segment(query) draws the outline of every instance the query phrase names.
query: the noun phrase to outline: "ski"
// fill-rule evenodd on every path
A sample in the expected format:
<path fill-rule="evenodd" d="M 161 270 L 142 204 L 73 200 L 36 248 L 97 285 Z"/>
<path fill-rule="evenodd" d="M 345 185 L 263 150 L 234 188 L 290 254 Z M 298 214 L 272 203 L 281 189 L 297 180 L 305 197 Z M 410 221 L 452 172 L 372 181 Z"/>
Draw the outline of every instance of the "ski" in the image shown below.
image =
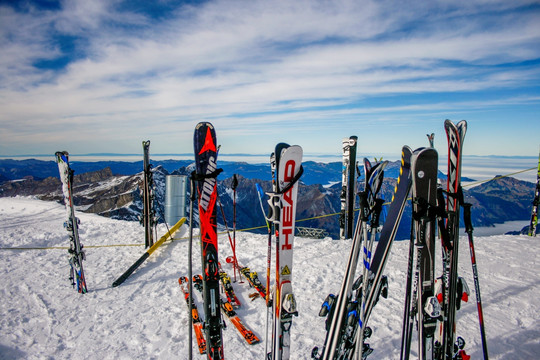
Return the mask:
<path fill-rule="evenodd" d="M 342 186 L 340 194 L 340 213 L 339 217 L 340 233 L 340 239 L 346 239 L 346 235 L 347 227 L 346 223 L 347 197 L 347 181 L 348 177 L 349 157 L 350 150 L 349 145 L 349 139 L 345 137 L 342 141 L 342 151 L 343 149 L 342 158 Z"/>
<path fill-rule="evenodd" d="M 539 154 L 539 158 L 537 172 L 537 178 L 536 183 L 535 192 L 532 204 L 533 205 L 532 209 L 531 218 L 528 235 L 531 236 L 536 236 L 537 231 L 538 217 L 538 208 L 540 204 L 540 152 Z"/>
<path fill-rule="evenodd" d="M 68 250 L 70 267 L 70 279 L 73 287 L 75 287 L 79 293 L 87 293 L 87 286 L 83 268 L 83 260 L 85 260 L 85 253 L 79 238 L 79 220 L 75 215 L 75 211 L 73 197 L 73 177 L 74 173 L 69 164 L 69 155 L 67 151 L 55 152 L 56 160 L 58 166 L 66 210 L 67 220 L 64 225 L 69 234 L 70 246 Z"/>
<path fill-rule="evenodd" d="M 437 196 L 438 152 L 433 148 L 425 148 L 416 151 L 413 157 L 412 168 L 413 214 L 417 253 L 416 298 L 411 300 L 416 302 L 416 314 L 418 322 L 418 332 L 419 360 L 430 360 L 434 359 L 434 344 L 437 320 L 441 315 L 440 305 L 435 295 L 435 254 L 436 232 Z"/>
<path fill-rule="evenodd" d="M 206 343 L 203 331 L 203 323 L 200 318 L 198 311 L 192 296 L 189 292 L 187 285 L 189 280 L 186 276 L 178 278 L 179 284 L 183 292 L 185 300 L 188 306 L 189 310 L 191 302 L 191 312 L 190 316 L 192 317 L 193 328 L 195 333 L 198 347 L 200 354 L 206 353 Z"/>
<path fill-rule="evenodd" d="M 249 267 L 242 266 L 234 262 L 233 257 L 227 257 L 226 259 L 227 263 L 231 264 L 241 275 L 241 276 L 245 278 L 251 287 L 257 290 L 256 297 L 260 296 L 261 298 L 265 299 L 266 295 L 266 290 L 265 286 L 261 283 L 259 278 L 257 272 L 251 271 Z M 255 295 L 250 295 L 251 299 L 255 297 Z"/>
<path fill-rule="evenodd" d="M 349 141 L 349 165 L 348 170 L 347 193 L 347 212 L 346 210 L 347 220 L 346 218 L 347 229 L 346 234 L 348 239 L 352 236 L 354 229 L 354 219 L 355 199 L 357 191 L 356 188 L 356 160 L 357 144 L 358 136 L 350 136 Z"/>
<path fill-rule="evenodd" d="M 221 283 L 228 302 L 233 306 L 238 308 L 241 304 L 236 295 L 234 291 L 234 289 L 232 285 L 231 279 L 227 273 L 223 270 L 220 263 L 218 263 L 219 267 L 219 274 Z"/>
<path fill-rule="evenodd" d="M 221 306 L 226 316 L 246 342 L 250 345 L 256 344 L 260 342 L 259 338 L 243 323 L 233 308 L 230 302 L 222 300 Z"/>
<path fill-rule="evenodd" d="M 357 288 L 357 296 L 362 290 L 359 284 L 361 277 L 354 282 L 354 278 L 362 243 L 361 232 L 365 216 L 360 215 L 358 219 L 347 264 L 340 291 L 338 295 L 330 294 L 321 308 L 319 316 L 326 316 L 326 328 L 327 332 L 324 345 L 321 352 L 316 346 L 311 353 L 313 359 L 333 359 L 346 358 L 349 354 L 354 353 L 357 345 L 354 333 L 357 331 L 359 306 L 357 301 L 353 299 L 353 290 Z M 410 188 L 410 165 L 411 149 L 403 146 L 400 173 L 385 223 L 381 231 L 378 243 L 369 267 L 368 284 L 363 309 L 363 325 L 362 338 L 369 338 L 370 330 L 366 325 L 373 307 L 386 287 L 386 279 L 383 275 L 385 264 L 399 225 Z M 365 183 L 373 185 L 371 190 L 375 196 L 379 186 L 375 184 L 371 166 L 367 165 L 368 172 L 372 177 L 372 183 L 367 177 Z M 355 354 L 362 352 L 363 358 L 373 351 L 362 343 L 362 350 L 358 349 Z"/>
<path fill-rule="evenodd" d="M 216 213 L 217 187 L 217 177 L 221 170 L 217 168 L 217 152 L 215 131 L 213 125 L 207 122 L 200 122 L 195 129 L 194 135 L 195 173 L 191 175 L 197 182 L 197 187 L 201 248 L 202 266 L 204 274 L 203 287 L 205 322 L 204 328 L 207 342 L 207 354 L 209 359 L 223 359 L 222 329 L 223 325 L 220 308 L 218 252 Z"/>
<path fill-rule="evenodd" d="M 459 220 L 462 197 L 461 183 L 462 151 L 463 143 L 467 128 L 467 122 L 463 120 L 456 124 L 447 119 L 444 124 L 448 142 L 448 163 L 447 186 L 446 209 L 448 217 L 445 230 L 448 240 L 447 244 L 443 244 L 443 257 L 444 261 L 443 278 L 443 309 L 444 313 L 442 331 L 442 339 L 441 350 L 447 360 L 453 358 L 456 352 L 454 349 L 456 340 L 455 336 L 456 330 L 456 313 L 458 302 L 461 297 L 458 290 L 458 269 Z"/>
<path fill-rule="evenodd" d="M 340 239 L 351 239 L 353 234 L 354 210 L 354 206 L 356 191 L 356 160 L 357 136 L 351 136 L 348 138 L 344 138 L 342 142 L 343 155 L 342 178 L 342 190 L 340 194 L 340 198 L 341 210 L 339 219 L 340 227 Z"/>
<path fill-rule="evenodd" d="M 372 249 L 376 238 L 380 230 L 380 217 L 384 200 L 378 196 L 384 177 L 384 170 L 388 163 L 386 161 L 372 165 L 367 158 L 364 158 L 365 186 L 365 190 L 359 194 L 360 204 L 360 214 L 363 218 L 363 269 L 361 277 L 361 289 L 357 290 L 356 300 L 358 304 L 358 325 L 359 331 L 355 328 L 356 338 L 356 344 L 363 344 L 356 347 L 355 359 L 360 359 L 364 358 L 372 352 L 368 344 L 364 345 L 365 332 L 368 331 L 366 326 L 365 309 L 368 291 L 370 285 L 370 277 Z"/>
<path fill-rule="evenodd" d="M 164 235 L 155 243 L 134 263 L 122 275 L 113 282 L 112 287 L 116 287 L 120 285 L 137 269 L 145 262 L 148 257 L 168 239 L 172 239 L 174 235 L 186 221 L 186 217 L 183 217 Z"/>
<path fill-rule="evenodd" d="M 145 248 L 151 247 L 153 244 L 153 230 L 155 223 L 154 219 L 155 215 L 153 204 L 153 179 L 152 166 L 150 163 L 149 154 L 150 140 L 142 141 L 143 151 L 143 206 L 142 223 L 145 229 Z"/>
<path fill-rule="evenodd" d="M 371 329 L 366 326 L 372 311 L 381 296 L 386 297 L 388 286 L 387 278 L 383 275 L 386 263 L 401 220 L 411 185 L 410 172 L 412 150 L 407 146 L 402 147 L 400 172 L 385 222 L 381 230 L 376 249 L 373 253 L 371 262 L 369 264 L 368 280 L 363 308 L 363 332 L 357 332 L 357 340 L 354 345 L 354 350 L 357 357 L 361 355 L 365 357 L 374 351 L 369 345 L 360 341 L 360 337 L 367 338 L 371 333 Z M 368 170 L 371 191 L 378 190 L 373 194 L 376 195 L 380 186 L 375 181 L 382 181 L 382 174 L 379 178 L 373 174 L 376 169 L 375 167 L 364 166 L 367 172 Z M 376 206 L 375 202 L 371 200 L 372 206 Z M 376 196 L 371 196 L 372 199 L 376 199 Z M 375 218 L 374 225 L 378 222 Z"/>
<path fill-rule="evenodd" d="M 366 302 L 365 314 L 366 322 L 369 317 L 372 310 L 376 303 L 385 282 L 383 279 L 383 274 L 386 263 L 401 220 L 411 185 L 410 172 L 412 150 L 407 146 L 403 146 L 401 156 L 401 163 L 400 172 L 385 222 L 381 231 L 379 240 L 370 265 L 370 281 L 373 285 L 368 290 Z"/>
<path fill-rule="evenodd" d="M 301 164 L 303 152 L 301 147 L 297 145 L 290 146 L 280 142 L 275 149 L 276 170 L 275 175 L 276 192 L 272 193 L 269 202 L 271 206 L 271 216 L 269 220 L 273 222 L 276 232 L 276 274 L 272 307 L 273 312 L 271 358 L 273 360 L 289 359 L 290 351 L 290 333 L 293 316 L 297 316 L 296 302 L 292 287 L 293 253 L 294 238 L 297 198 L 299 180 L 303 172 L 303 168 Z"/>
<path fill-rule="evenodd" d="M 259 338 L 243 323 L 238 315 L 234 309 L 233 305 L 229 301 L 224 299 L 220 299 L 220 304 L 223 312 L 232 324 L 246 342 L 250 345 L 256 344 L 260 342 Z M 194 275 L 193 278 L 193 286 L 202 293 L 203 287 L 203 279 L 201 275 Z"/>

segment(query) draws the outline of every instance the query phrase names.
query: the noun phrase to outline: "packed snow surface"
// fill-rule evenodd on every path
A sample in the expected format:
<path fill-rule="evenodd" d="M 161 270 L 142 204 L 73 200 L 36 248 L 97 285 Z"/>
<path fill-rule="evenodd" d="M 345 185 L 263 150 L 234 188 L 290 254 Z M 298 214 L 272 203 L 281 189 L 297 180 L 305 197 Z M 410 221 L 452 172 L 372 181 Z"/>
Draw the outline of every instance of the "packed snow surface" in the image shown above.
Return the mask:
<path fill-rule="evenodd" d="M 0 198 L 0 345 L 0 359 L 188 359 L 188 312 L 177 278 L 188 274 L 188 228 L 184 225 L 176 235 L 174 241 L 165 243 L 123 284 L 116 288 L 111 287 L 112 282 L 144 253 L 144 231 L 138 223 L 114 220 L 80 212 L 80 238 L 86 249 L 85 270 L 89 292 L 83 295 L 77 293 L 71 286 L 68 279 L 69 267 L 67 257 L 68 236 L 63 226 L 65 211 L 63 205 L 29 198 Z M 538 237 L 500 235 L 475 238 L 476 250 L 490 359 L 538 359 L 540 355 L 540 267 L 539 263 L 540 241 Z M 338 293 L 351 243 L 347 241 L 305 239 L 296 237 L 294 247 L 293 285 L 298 305 L 299 316 L 293 319 L 291 359 L 309 359 L 313 347 L 323 345 L 325 335 L 324 320 L 317 315 L 327 293 Z M 388 299 L 381 299 L 373 311 L 369 323 L 374 332 L 369 342 L 375 350 L 369 359 L 399 359 L 408 241 L 396 241 L 393 246 L 386 270 L 390 286 Z M 255 291 L 238 278 L 234 288 L 242 304 L 237 313 L 262 341 L 257 345 L 248 346 L 229 322 L 224 334 L 225 357 L 229 359 L 265 359 L 266 308 L 263 299 L 250 300 L 249 295 Z M 460 245 L 460 272 L 471 288 L 470 300 L 458 313 L 458 334 L 467 341 L 466 350 L 474 359 L 482 359 L 482 353 L 467 237 L 462 237 Z M 266 282 L 267 236 L 236 232 L 238 262 L 258 272 L 262 282 Z M 232 255 L 227 234 L 222 234 L 219 239 L 220 259 Z M 193 253 L 194 273 L 200 273 L 200 255 L 198 241 L 194 241 Z M 158 227 L 158 238 L 167 231 L 165 224 Z M 233 277 L 231 266 L 222 261 L 224 269 Z M 196 303 L 202 310 L 202 297 L 196 293 Z M 194 358 L 202 358 L 193 346 Z M 413 343 L 412 358 L 416 358 L 417 352 Z"/>

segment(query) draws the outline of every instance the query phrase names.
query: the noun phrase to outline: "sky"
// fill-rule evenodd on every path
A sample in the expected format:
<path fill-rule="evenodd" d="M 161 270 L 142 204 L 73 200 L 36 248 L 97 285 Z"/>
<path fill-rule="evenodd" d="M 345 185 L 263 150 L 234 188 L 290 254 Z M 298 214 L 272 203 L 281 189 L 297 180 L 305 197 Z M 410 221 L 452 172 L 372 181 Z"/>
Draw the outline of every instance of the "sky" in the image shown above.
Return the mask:
<path fill-rule="evenodd" d="M 50 154 L 63 149 L 73 154 L 105 153 L 142 154 L 142 140 L 151 139 L 151 154 L 193 153 L 193 130 L 199 121 L 210 121 L 215 127 L 222 154 L 270 154 L 278 142 L 301 145 L 307 155 L 340 155 L 342 138 L 354 135 L 359 137 L 358 153 L 398 156 L 403 145 L 427 146 L 427 133 L 435 133 L 435 145 L 440 153 L 446 153 L 445 119 L 469 121 L 463 154 L 476 155 L 538 156 L 540 139 L 540 2 L 527 0 L 413 1 L 330 0 L 260 1 L 213 0 L 205 1 L 134 0 L 0 1 L 0 155 Z"/>

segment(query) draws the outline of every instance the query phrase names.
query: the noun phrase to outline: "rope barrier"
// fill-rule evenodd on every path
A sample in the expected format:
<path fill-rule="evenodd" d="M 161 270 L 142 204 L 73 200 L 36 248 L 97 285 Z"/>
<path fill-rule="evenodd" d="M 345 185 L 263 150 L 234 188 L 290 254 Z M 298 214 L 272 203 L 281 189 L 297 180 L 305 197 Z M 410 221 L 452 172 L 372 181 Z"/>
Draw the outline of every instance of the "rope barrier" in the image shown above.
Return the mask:
<path fill-rule="evenodd" d="M 461 187 L 469 187 L 496 180 L 508 177 L 529 171 L 537 170 L 538 169 L 535 167 L 530 168 L 499 176 L 489 179 L 476 181 L 464 185 Z M 67 250 L 70 248 L 66 246 L 53 246 L 51 247 L 1 247 L 0 250 L 13 250 L 17 251 L 34 250 Z M 114 244 L 94 245 L 84 246 L 84 248 L 97 248 L 120 247 L 129 247 L 144 246 L 144 243 L 138 243 L 134 244 Z M 327 214 L 296 220 L 296 223 L 339 215 L 340 211 L 335 213 Z M 261 229 L 267 229 L 267 225 L 259 226 L 241 229 L 237 229 L 238 232 L 246 232 Z M 172 238 L 166 242 L 171 242 L 185 240 L 189 237 L 183 237 L 181 238 Z M 226 234 L 226 230 L 218 233 L 218 235 L 222 235 Z M 389 205 L 391 202 L 387 202 L 382 205 Z M 355 209 L 357 212 L 359 209 Z"/>

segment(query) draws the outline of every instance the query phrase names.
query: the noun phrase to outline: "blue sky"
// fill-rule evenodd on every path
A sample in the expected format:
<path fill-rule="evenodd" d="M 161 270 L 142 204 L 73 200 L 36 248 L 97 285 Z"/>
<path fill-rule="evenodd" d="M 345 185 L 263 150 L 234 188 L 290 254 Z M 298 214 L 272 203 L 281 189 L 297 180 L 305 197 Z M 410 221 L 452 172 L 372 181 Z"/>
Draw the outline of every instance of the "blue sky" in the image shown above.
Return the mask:
<path fill-rule="evenodd" d="M 201 120 L 214 123 L 222 153 L 269 154 L 278 141 L 301 145 L 308 154 L 340 154 L 342 137 L 358 135 L 360 154 L 397 155 L 405 143 L 414 148 L 427 145 L 426 133 L 435 133 L 439 153 L 447 152 L 443 123 L 445 118 L 469 121 L 464 154 L 537 156 L 540 142 L 540 4 L 536 1 L 517 0 L 425 1 L 258 1 L 151 1 L 89 0 L 43 1 L 0 1 L 0 155 L 49 154 L 65 149 L 74 154 L 99 153 L 142 153 L 141 141 L 151 139 L 151 153 L 191 153 L 194 126 Z"/>

